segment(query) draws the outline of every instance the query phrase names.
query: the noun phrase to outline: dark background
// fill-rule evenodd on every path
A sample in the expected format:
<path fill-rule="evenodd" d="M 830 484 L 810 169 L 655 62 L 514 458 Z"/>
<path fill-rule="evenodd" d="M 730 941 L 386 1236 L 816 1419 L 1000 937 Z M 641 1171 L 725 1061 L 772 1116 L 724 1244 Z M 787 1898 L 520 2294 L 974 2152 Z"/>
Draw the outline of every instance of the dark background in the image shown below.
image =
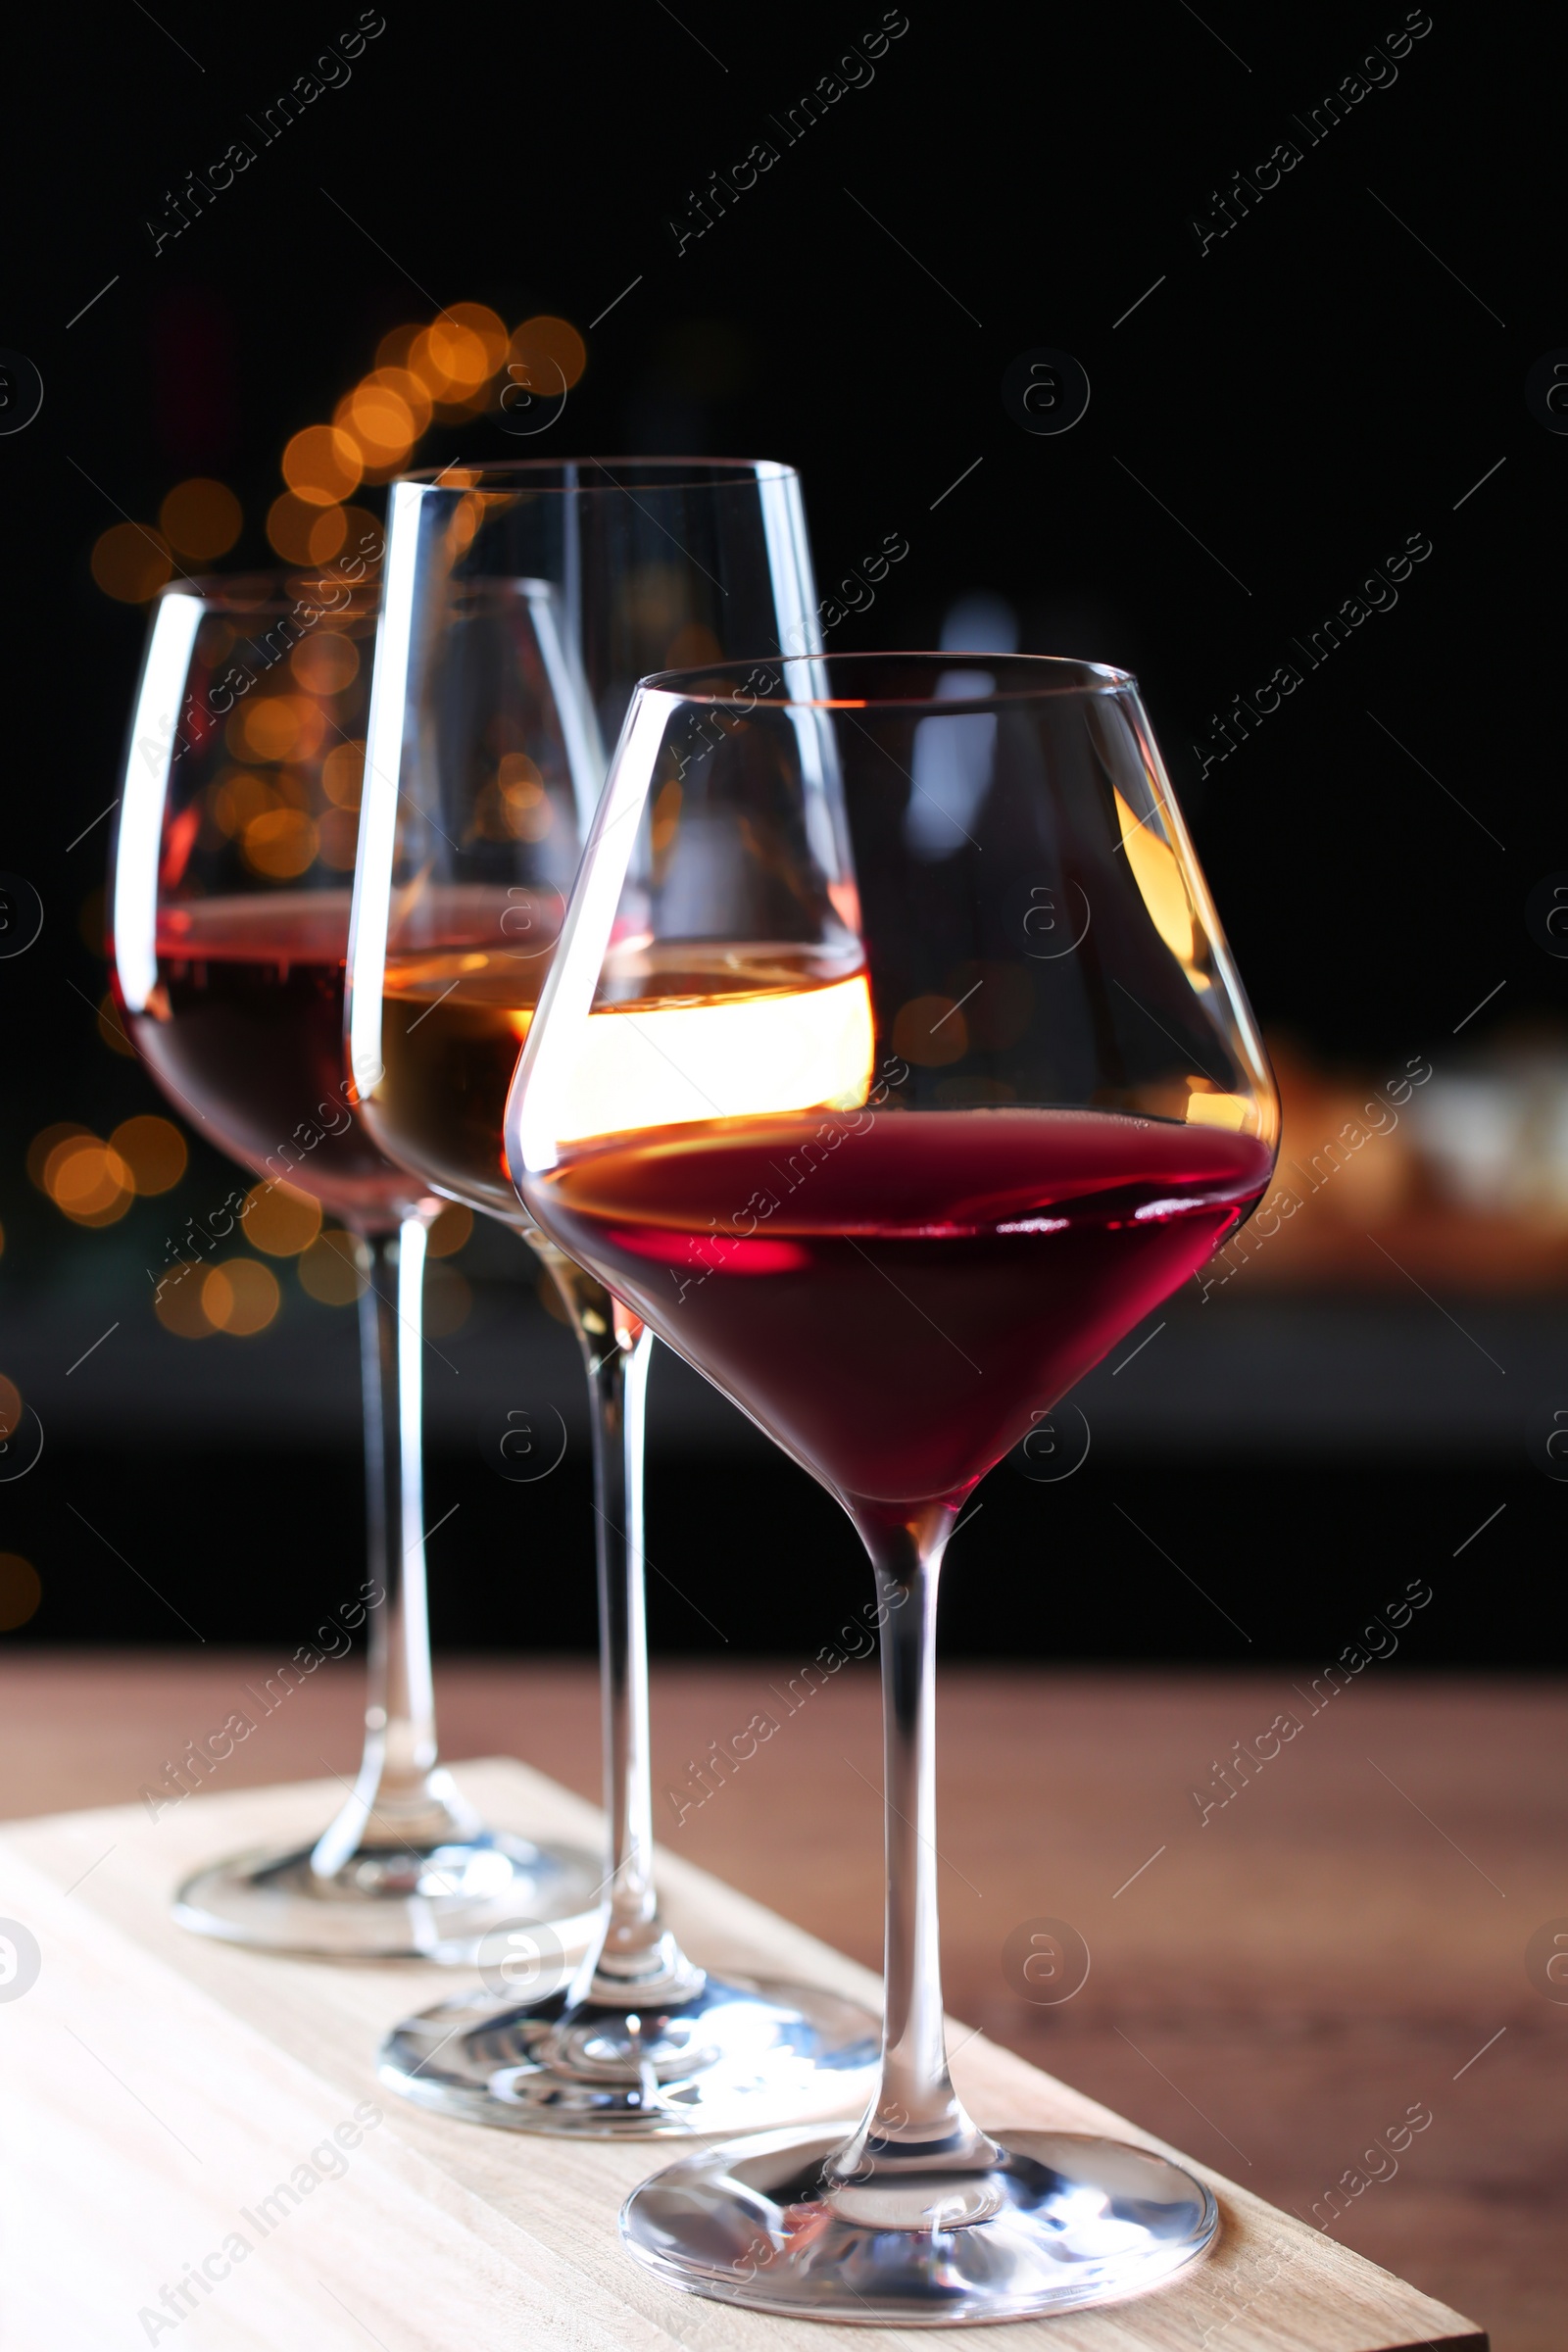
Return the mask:
<path fill-rule="evenodd" d="M 1358 1067 L 1471 1055 L 1514 1035 L 1561 1036 L 1565 970 L 1526 931 L 1528 894 L 1568 859 L 1558 715 L 1564 440 L 1527 410 L 1526 371 L 1568 339 L 1560 247 L 1560 57 L 1539 13 L 1437 11 L 1404 59 L 1316 146 L 1294 123 L 1405 21 L 1405 10 L 926 8 L 795 146 L 771 125 L 882 13 L 619 9 L 436 17 L 393 3 L 342 87 L 327 91 L 161 253 L 145 225 L 335 39 L 357 14 L 225 17 L 168 4 L 13 29 L 7 131 L 9 260 L 0 340 L 42 371 L 42 413 L 0 443 L 7 758 L 1 866 L 32 883 L 46 909 L 37 945 L 0 966 L 7 1072 L 0 1162 L 0 1364 L 43 1419 L 43 1457 L 0 1487 L 1 1538 L 37 1566 L 44 1601 L 13 1641 L 294 1642 L 357 1582 L 361 1530 L 352 1317 L 294 1292 L 265 1337 L 192 1347 L 154 1324 L 145 1267 L 226 1177 L 199 1144 L 183 1188 L 98 1233 L 74 1230 L 26 1181 L 24 1148 L 39 1127 L 166 1106 L 98 1034 L 105 972 L 81 923 L 109 828 L 69 845 L 112 799 L 145 617 L 94 586 L 93 541 L 195 472 L 229 482 L 248 522 L 225 566 L 270 563 L 263 526 L 288 435 L 330 415 L 390 327 L 461 299 L 569 318 L 587 334 L 589 367 L 557 425 L 525 444 L 489 419 L 427 435 L 416 456 L 700 452 L 785 457 L 802 468 L 822 594 L 893 532 L 910 551 L 833 646 L 928 645 L 959 594 L 994 590 L 1018 611 L 1024 651 L 1087 654 L 1138 671 L 1252 1000 L 1269 1033 Z M 1185 1298 L 1138 1362 L 1085 1384 L 1095 1445 L 1070 1482 L 997 1470 L 954 1551 L 944 1625 L 953 1649 L 1011 1655 L 1324 1659 L 1413 1577 L 1435 1590 L 1400 1653 L 1415 1662 L 1549 1664 L 1560 1654 L 1562 1491 L 1532 1466 L 1528 1445 L 1561 1379 L 1561 1307 L 1545 1298 L 1446 1307 L 1408 1292 L 1396 1300 Z M 474 1309 L 430 1371 L 429 1522 L 436 1637 L 451 1643 L 561 1646 L 593 1639 L 587 1453 L 568 1341 L 538 1304 L 521 1247 L 496 1232 L 462 1253 Z M 685 1650 L 788 1649 L 865 1595 L 852 1531 L 829 1500 L 663 1355 L 657 1376 L 648 1530 L 656 1643 Z M 1413 533 L 1433 554 L 1233 758 L 1200 775 L 1211 715 L 1253 687 Z M 1093 385 L 1082 422 L 1055 438 L 1023 431 L 1001 397 L 1008 366 L 1039 346 L 1074 354 Z M 485 1467 L 485 1428 L 517 1399 L 566 1415 L 566 1457 L 548 1480 L 510 1486 Z M 1303 160 L 1203 255 L 1188 222 L 1287 137 Z M 764 137 L 783 150 L 772 171 L 677 255 L 693 193 Z"/>

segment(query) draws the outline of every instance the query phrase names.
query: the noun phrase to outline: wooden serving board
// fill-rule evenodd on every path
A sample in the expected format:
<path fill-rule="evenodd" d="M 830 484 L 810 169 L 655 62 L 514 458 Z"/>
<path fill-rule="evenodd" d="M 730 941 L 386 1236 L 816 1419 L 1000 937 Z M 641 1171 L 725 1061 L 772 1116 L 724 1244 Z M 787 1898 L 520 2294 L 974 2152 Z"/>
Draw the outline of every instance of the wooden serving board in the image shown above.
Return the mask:
<path fill-rule="evenodd" d="M 152 2343 L 233 2352 L 869 2352 L 877 2344 L 930 2352 L 960 2334 L 785 2322 L 676 2293 L 640 2272 L 619 2249 L 615 2217 L 631 2185 L 680 2153 L 681 2142 L 584 2144 L 466 2127 L 416 2111 L 376 2084 L 374 2053 L 386 2028 L 472 1980 L 423 1963 L 323 1964 L 252 1954 L 188 1936 L 168 1917 L 172 1888 L 197 1863 L 261 1842 L 313 1836 L 342 1798 L 326 1782 L 185 1798 L 153 1822 L 141 1805 L 10 1824 L 0 1838 L 0 1936 L 18 1921 L 41 1948 L 36 1982 L 0 2005 L 5 2106 L 0 2141 L 4 2336 L 8 2352 L 107 2352 Z M 1396 2347 L 1487 2348 L 1475 2325 L 1184 2156 L 1214 2187 L 1224 2220 L 1216 2253 L 1151 2296 L 1102 2310 L 1014 2325 L 996 2341 L 1037 2352 L 1394 2352 Z M 670 1921 L 698 1959 L 745 1971 L 803 1976 L 875 2005 L 879 1987 L 869 1973 L 707 1875 L 665 1854 L 660 1878 Z M 973 2112 L 987 2127 L 1056 2127 L 1164 2144 L 963 2027 L 951 2027 L 955 2078 Z M 602 1835 L 596 1811 L 541 1776 L 508 1760 L 460 1767 L 464 1788 L 497 1824 L 592 1846 Z"/>

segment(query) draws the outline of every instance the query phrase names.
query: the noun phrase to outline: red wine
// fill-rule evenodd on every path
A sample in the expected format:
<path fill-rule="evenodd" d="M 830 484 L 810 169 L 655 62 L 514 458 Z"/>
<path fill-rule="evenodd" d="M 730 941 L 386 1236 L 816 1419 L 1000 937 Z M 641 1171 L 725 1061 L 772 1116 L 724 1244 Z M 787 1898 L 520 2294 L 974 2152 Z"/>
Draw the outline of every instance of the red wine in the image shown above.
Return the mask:
<path fill-rule="evenodd" d="M 350 908 L 347 889 L 197 900 L 160 907 L 157 942 L 159 980 L 145 1010 L 129 1019 L 135 1044 L 164 1089 L 192 1124 L 240 1162 L 311 1194 L 351 1224 L 369 1231 L 389 1226 L 427 1189 L 382 1155 L 347 1102 L 343 1031 L 345 973 Z"/>
<path fill-rule="evenodd" d="M 1001 1109 L 959 1111 L 857 1111 L 672 1127 L 582 1150 L 523 1190 L 550 1234 L 749 1412 L 784 1447 L 852 1505 L 906 1507 L 958 1498 L 1144 1315 L 1193 1272 L 1263 1191 L 1273 1160 L 1265 1144 L 1221 1128 L 1096 1111 Z"/>

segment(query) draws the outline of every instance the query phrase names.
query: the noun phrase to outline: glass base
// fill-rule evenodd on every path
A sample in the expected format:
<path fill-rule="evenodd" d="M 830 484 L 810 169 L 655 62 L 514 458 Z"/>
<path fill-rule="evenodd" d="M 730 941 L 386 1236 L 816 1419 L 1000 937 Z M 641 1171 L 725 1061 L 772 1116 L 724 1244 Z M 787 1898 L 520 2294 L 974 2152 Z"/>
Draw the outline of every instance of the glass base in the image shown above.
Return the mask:
<path fill-rule="evenodd" d="M 324 1877 L 313 1867 L 314 1847 L 250 1851 L 201 1869 L 178 1889 L 173 1917 L 192 1932 L 251 1947 L 329 1958 L 421 1958 L 453 1965 L 474 1966 L 484 1937 L 519 1921 L 547 1925 L 564 1951 L 584 1949 L 602 1926 L 603 1862 L 581 1850 L 536 1844 L 506 1833 L 484 1832 L 472 1838 L 430 1845 L 363 1846 L 336 1873 Z"/>
<path fill-rule="evenodd" d="M 779 1982 L 707 1978 L 687 1998 L 633 2008 L 593 1999 L 569 2006 L 569 1987 L 526 2006 L 503 1999 L 453 2000 L 404 2022 L 387 2039 L 380 2054 L 379 2080 L 416 2103 L 456 2118 L 514 2131 L 604 2138 L 671 2136 L 855 2114 L 869 2094 L 879 2057 L 880 2024 L 873 2015 L 826 1991 Z"/>
<path fill-rule="evenodd" d="M 950 2327 L 1018 2319 L 1123 2299 L 1154 2287 L 1211 2246 L 1220 2226 L 1212 2194 L 1192 2176 L 1152 2151 L 1088 2135 L 1022 2131 L 1008 2133 L 1001 2162 L 981 2171 L 922 2171 L 823 2186 L 823 2165 L 844 2143 L 837 2135 L 774 2132 L 725 2143 L 685 2157 L 638 2186 L 621 2210 L 621 2236 L 632 2257 L 672 2287 L 775 2315 L 897 2327 Z"/>

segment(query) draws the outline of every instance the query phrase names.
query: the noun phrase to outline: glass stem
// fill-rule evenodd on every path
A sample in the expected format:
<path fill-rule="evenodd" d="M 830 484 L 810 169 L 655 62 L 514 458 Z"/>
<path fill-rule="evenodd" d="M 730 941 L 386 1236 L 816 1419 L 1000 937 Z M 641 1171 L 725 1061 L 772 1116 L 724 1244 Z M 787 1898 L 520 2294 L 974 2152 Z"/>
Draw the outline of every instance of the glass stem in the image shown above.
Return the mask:
<path fill-rule="evenodd" d="M 657 1998 L 662 2006 L 696 1996 L 705 1974 L 689 1962 L 660 1916 L 653 1865 L 652 1786 L 643 1524 L 644 1413 L 652 1335 L 594 1280 L 543 1238 L 530 1235 L 568 1311 L 587 1368 L 592 1402 L 606 1813 L 609 1830 L 608 1916 L 602 1945 L 588 1954 L 574 1982 L 570 2006 L 582 2000 L 633 2011 Z"/>
<path fill-rule="evenodd" d="M 982 2170 L 997 2160 L 997 2146 L 974 2125 L 953 2087 L 946 2053 L 939 1943 L 935 1786 L 935 1627 L 940 1564 L 955 1513 L 943 1506 L 907 1526 L 857 1518 L 873 1562 L 879 1607 L 884 1726 L 884 1786 L 887 1886 L 883 2052 L 880 2087 L 857 2133 L 828 2163 L 832 2176 L 862 2180 L 920 2169 Z"/>
<path fill-rule="evenodd" d="M 422 1446 L 422 1292 L 429 1212 L 420 1210 L 404 1219 L 397 1232 L 359 1236 L 356 1250 L 368 1284 L 359 1302 L 367 1477 L 368 1653 L 365 1749 L 354 1791 L 313 1850 L 313 1867 L 319 1876 L 335 1876 L 359 1854 L 426 1849 L 482 1837 L 482 1825 L 462 1800 L 437 1758 L 423 1544 Z"/>

